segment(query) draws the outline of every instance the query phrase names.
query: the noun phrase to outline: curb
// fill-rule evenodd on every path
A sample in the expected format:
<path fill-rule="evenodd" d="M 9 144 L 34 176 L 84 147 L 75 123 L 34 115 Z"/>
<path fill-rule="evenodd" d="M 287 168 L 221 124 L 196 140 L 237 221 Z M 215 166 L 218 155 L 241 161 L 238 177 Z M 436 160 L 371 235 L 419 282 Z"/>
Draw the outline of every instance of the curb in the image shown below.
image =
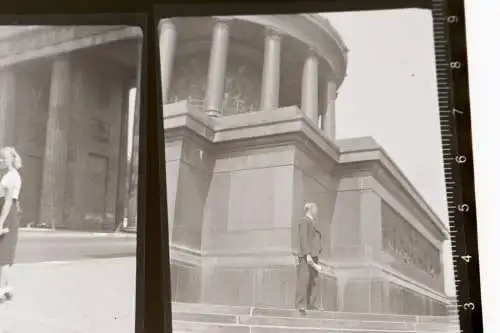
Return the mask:
<path fill-rule="evenodd" d="M 16 263 L 15 266 L 21 268 L 26 267 L 30 268 L 34 267 L 61 266 L 72 266 L 82 264 L 106 264 L 110 262 L 119 263 L 127 263 L 133 261 L 135 265 L 137 260 L 136 256 L 129 256 L 131 257 L 107 258 L 91 258 L 66 260 L 52 261 L 28 262 L 24 262 Z"/>
<path fill-rule="evenodd" d="M 93 238 L 97 237 L 102 238 L 125 238 L 134 239 L 138 236 L 134 233 L 130 233 L 118 232 L 120 233 L 112 232 L 91 232 L 69 231 L 63 231 L 46 229 L 24 228 L 19 229 L 21 237 L 29 236 L 38 237 L 58 237 L 81 238 Z"/>

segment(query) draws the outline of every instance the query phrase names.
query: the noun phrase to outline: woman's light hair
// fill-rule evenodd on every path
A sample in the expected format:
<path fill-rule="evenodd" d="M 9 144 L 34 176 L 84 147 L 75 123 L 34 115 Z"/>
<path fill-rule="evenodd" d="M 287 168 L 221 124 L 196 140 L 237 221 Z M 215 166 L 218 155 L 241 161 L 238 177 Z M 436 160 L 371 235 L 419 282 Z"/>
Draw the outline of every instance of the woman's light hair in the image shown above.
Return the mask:
<path fill-rule="evenodd" d="M 20 156 L 14 147 L 6 147 L 2 148 L 2 152 L 3 152 L 9 157 L 13 167 L 16 169 L 20 169 L 22 166 L 22 160 Z"/>
<path fill-rule="evenodd" d="M 317 204 L 313 202 L 309 202 L 311 203 L 306 203 L 304 206 L 304 213 L 307 213 L 314 209 L 317 211 Z"/>

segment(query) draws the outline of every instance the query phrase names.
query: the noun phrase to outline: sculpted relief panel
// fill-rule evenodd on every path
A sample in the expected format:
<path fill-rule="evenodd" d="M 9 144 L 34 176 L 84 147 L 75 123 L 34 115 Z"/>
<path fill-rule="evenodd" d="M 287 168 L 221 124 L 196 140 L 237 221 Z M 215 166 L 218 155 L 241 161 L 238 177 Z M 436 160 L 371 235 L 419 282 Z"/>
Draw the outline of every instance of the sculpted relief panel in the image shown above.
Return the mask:
<path fill-rule="evenodd" d="M 246 63 L 245 59 L 229 58 L 227 65 L 225 87 L 223 102 L 223 115 L 229 115 L 259 110 L 261 75 L 261 69 Z M 199 53 L 195 55 L 175 59 L 173 78 L 169 92 L 169 103 L 185 100 L 192 106 L 203 108 L 203 103 L 207 86 L 208 69 L 209 59 L 209 53 Z"/>
<path fill-rule="evenodd" d="M 383 246 L 384 250 L 396 257 L 405 264 L 412 265 L 418 269 L 427 273 L 433 278 L 439 277 L 441 266 L 440 255 L 440 251 L 433 245 L 392 208 L 385 203 L 382 204 L 382 220 Z"/>
<path fill-rule="evenodd" d="M 209 59 L 210 55 L 207 51 L 206 53 L 198 53 L 192 56 L 183 56 L 185 57 L 175 59 L 173 77 L 168 95 L 169 97 L 169 103 L 184 100 L 191 100 L 199 102 L 202 106 L 207 87 L 208 67 Z"/>
<path fill-rule="evenodd" d="M 223 108 L 223 114 L 227 115 L 250 112 L 259 110 L 261 79 L 261 70 L 247 63 L 241 59 L 233 59 L 228 63 L 228 67 L 225 84 L 225 92 Z"/>

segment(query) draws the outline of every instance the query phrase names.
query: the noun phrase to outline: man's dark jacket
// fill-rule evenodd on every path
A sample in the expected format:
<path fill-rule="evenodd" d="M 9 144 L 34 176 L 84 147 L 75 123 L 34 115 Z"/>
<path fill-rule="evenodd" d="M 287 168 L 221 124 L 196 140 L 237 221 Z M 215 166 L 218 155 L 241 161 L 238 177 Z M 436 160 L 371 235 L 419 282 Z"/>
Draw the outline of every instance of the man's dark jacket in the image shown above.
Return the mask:
<path fill-rule="evenodd" d="M 298 257 L 304 257 L 309 254 L 312 257 L 317 257 L 321 254 L 322 250 L 322 236 L 319 230 L 315 226 L 313 221 L 306 217 L 302 217 L 299 222 L 299 250 Z"/>

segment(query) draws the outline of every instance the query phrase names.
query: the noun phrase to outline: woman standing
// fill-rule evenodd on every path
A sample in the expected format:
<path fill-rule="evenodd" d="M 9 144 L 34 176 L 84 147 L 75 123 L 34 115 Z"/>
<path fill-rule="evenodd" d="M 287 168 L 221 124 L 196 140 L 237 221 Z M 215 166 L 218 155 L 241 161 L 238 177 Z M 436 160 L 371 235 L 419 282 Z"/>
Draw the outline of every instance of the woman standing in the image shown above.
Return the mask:
<path fill-rule="evenodd" d="M 18 169 L 23 165 L 20 157 L 16 150 L 12 147 L 5 147 L 0 150 L 0 168 L 7 171 L 0 180 L 0 301 L 9 300 L 12 298 L 12 290 L 9 283 L 10 272 L 14 263 L 15 252 L 17 246 L 19 230 L 18 203 L 22 182 Z"/>

